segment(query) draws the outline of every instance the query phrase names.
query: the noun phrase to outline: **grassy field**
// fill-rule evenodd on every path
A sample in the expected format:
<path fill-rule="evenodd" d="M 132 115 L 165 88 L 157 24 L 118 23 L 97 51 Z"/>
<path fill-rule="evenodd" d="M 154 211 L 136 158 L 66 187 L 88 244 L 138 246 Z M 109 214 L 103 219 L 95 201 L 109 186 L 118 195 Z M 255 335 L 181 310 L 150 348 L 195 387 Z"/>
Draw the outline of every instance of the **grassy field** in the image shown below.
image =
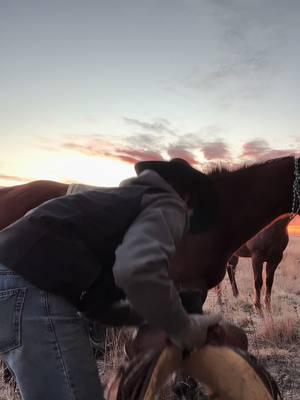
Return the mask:
<path fill-rule="evenodd" d="M 300 400 L 300 289 L 299 285 L 300 259 L 300 237 L 291 237 L 283 259 L 276 272 L 275 277 L 272 296 L 272 316 L 268 317 L 266 313 L 264 319 L 257 315 L 252 306 L 253 290 L 253 277 L 250 259 L 240 259 L 237 272 L 237 281 L 240 293 L 239 298 L 233 299 L 231 289 L 227 277 L 223 284 L 223 307 L 224 318 L 235 323 L 247 332 L 251 353 L 256 356 L 269 371 L 276 380 L 283 395 L 284 399 L 295 400 Z M 205 308 L 208 312 L 218 309 L 216 294 L 210 291 Z"/>
<path fill-rule="evenodd" d="M 237 271 L 237 281 L 240 293 L 239 298 L 233 299 L 227 277 L 223 284 L 223 300 L 222 311 L 225 319 L 235 323 L 247 332 L 251 353 L 256 356 L 269 371 L 276 380 L 285 400 L 300 400 L 300 321 L 299 317 L 300 309 L 300 290 L 299 283 L 300 261 L 300 237 L 291 237 L 282 262 L 276 272 L 272 300 L 272 317 L 267 316 L 263 318 L 257 315 L 252 305 L 253 279 L 250 259 L 240 259 Z M 102 380 L 106 380 L 107 372 L 117 368 L 122 352 L 119 345 L 122 340 L 119 334 L 109 341 L 109 351 L 103 362 L 99 363 L 99 373 Z M 0 400 L 16 400 L 20 398 L 12 386 L 4 385 L 0 376 Z M 217 303 L 217 297 L 215 291 L 210 291 L 205 307 L 205 311 L 215 311 L 221 308 Z"/>

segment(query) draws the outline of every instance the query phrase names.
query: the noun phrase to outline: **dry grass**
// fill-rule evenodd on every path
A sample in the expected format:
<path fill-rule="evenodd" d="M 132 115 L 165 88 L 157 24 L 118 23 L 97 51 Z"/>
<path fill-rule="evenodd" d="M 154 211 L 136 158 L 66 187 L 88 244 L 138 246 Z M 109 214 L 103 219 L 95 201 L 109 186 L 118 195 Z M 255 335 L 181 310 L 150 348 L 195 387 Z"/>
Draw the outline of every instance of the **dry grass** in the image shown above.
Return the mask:
<path fill-rule="evenodd" d="M 285 400 L 300 400 L 300 321 L 299 317 L 300 305 L 299 275 L 300 271 L 300 237 L 291 237 L 282 262 L 276 271 L 272 297 L 272 318 L 265 312 L 264 319 L 256 313 L 252 305 L 253 291 L 253 277 L 250 259 L 240 259 L 237 272 L 237 281 L 240 292 L 240 296 L 236 299 L 232 297 L 231 289 L 227 277 L 223 285 L 223 312 L 224 318 L 245 329 L 248 335 L 250 352 L 262 362 L 277 381 Z M 215 293 L 210 291 L 205 308 L 209 311 L 215 311 L 218 307 Z"/>
<path fill-rule="evenodd" d="M 105 354 L 103 358 L 97 362 L 100 378 L 104 385 L 109 382 L 111 378 L 114 373 L 125 360 L 126 356 L 125 349 L 125 343 L 132 337 L 133 333 L 133 329 L 121 329 L 123 330 L 115 329 L 108 329 L 105 342 Z"/>
<path fill-rule="evenodd" d="M 299 342 L 299 329 L 298 322 L 295 316 L 291 315 L 280 317 L 268 317 L 257 327 L 256 334 L 256 338 L 261 340 L 267 344 L 281 348 L 286 348 L 289 346 Z"/>
<path fill-rule="evenodd" d="M 250 260 L 246 259 L 241 259 L 237 272 L 237 281 L 240 292 L 240 296 L 236 299 L 232 297 L 231 290 L 226 277 L 223 287 L 223 303 L 222 310 L 225 319 L 236 324 L 244 329 L 248 335 L 250 352 L 259 359 L 262 364 L 266 366 L 278 383 L 285 399 L 292 400 L 300 400 L 300 325 L 299 321 L 300 303 L 299 275 L 300 269 L 300 255 L 299 251 L 300 237 L 293 237 L 290 241 L 282 262 L 276 272 L 272 300 L 272 317 L 261 318 L 255 311 L 252 304 L 253 282 L 252 270 Z M 106 354 L 103 361 L 99 362 L 99 374 L 104 384 L 110 377 L 112 372 L 116 370 L 125 356 L 123 344 L 127 337 L 131 334 L 130 330 L 119 331 L 111 330 L 107 338 L 106 345 Z M 18 400 L 17 394 L 9 387 L 4 387 L 0 376 L 0 400 Z M 219 311 L 220 307 L 217 303 L 217 297 L 214 291 L 210 291 L 205 307 L 206 311 Z M 159 400 L 171 400 L 170 392 L 166 391 Z"/>
<path fill-rule="evenodd" d="M 0 400 L 19 400 L 20 398 L 19 394 L 15 385 L 15 383 L 12 379 L 11 384 L 4 384 L 3 377 L 3 365 L 4 364 L 0 363 Z"/>

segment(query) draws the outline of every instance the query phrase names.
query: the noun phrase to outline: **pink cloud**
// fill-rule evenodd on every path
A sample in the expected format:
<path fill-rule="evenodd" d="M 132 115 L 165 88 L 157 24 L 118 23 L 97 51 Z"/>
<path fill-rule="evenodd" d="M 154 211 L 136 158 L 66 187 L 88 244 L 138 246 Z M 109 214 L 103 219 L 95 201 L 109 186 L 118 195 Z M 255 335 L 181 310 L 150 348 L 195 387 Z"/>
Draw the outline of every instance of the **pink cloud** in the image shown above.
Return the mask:
<path fill-rule="evenodd" d="M 206 170 L 210 166 L 217 166 L 221 163 L 233 166 L 239 161 L 233 158 L 228 145 L 224 139 L 206 140 L 202 136 L 211 137 L 206 134 L 195 133 L 176 135 L 171 135 L 170 133 L 156 134 L 143 133 L 126 136 L 108 136 L 97 134 L 74 136 L 69 135 L 67 141 L 60 143 L 57 142 L 52 145 L 51 141 L 47 140 L 43 144 L 52 148 L 63 149 L 77 152 L 92 157 L 99 157 L 119 160 L 131 164 L 144 160 L 163 160 L 166 154 L 170 158 L 182 158 L 194 165 L 204 165 Z M 237 158 L 243 162 L 263 161 L 265 160 L 288 155 L 294 153 L 294 149 L 275 149 L 271 148 L 268 142 L 263 139 L 258 139 L 244 143 L 240 156 Z M 154 129 L 159 130 L 168 123 L 164 121 L 153 125 L 149 123 L 144 127 L 145 123 L 137 120 L 129 120 L 126 122 L 142 127 L 146 130 Z M 38 141 L 42 142 L 41 137 Z"/>
<path fill-rule="evenodd" d="M 137 162 L 150 159 L 155 161 L 156 160 L 161 160 L 163 159 L 160 153 L 158 152 L 153 151 L 149 150 L 144 150 L 132 149 L 134 150 L 123 148 L 116 148 L 115 151 L 114 158 L 117 158 L 123 161 L 133 164 Z"/>
<path fill-rule="evenodd" d="M 200 164 L 198 160 L 202 154 L 207 162 L 231 161 L 231 156 L 226 143 L 220 139 L 213 141 L 205 141 L 195 135 L 188 134 L 175 138 L 166 140 L 162 137 L 155 140 L 149 140 L 148 136 L 140 135 L 131 136 L 128 138 L 117 138 L 107 139 L 103 137 L 80 138 L 77 143 L 76 140 L 63 143 L 62 148 L 75 151 L 88 156 L 101 157 L 115 159 L 133 164 L 139 161 L 150 159 L 155 160 L 160 160 L 164 159 L 163 154 L 168 154 L 170 158 L 182 158 L 194 165 Z"/>
<path fill-rule="evenodd" d="M 262 161 L 270 159 L 282 157 L 294 154 L 294 149 L 272 149 L 266 141 L 262 139 L 257 139 L 244 144 L 242 153 L 241 158 L 245 159 L 249 159 L 253 161 Z"/>
<path fill-rule="evenodd" d="M 185 149 L 185 148 L 178 146 L 172 146 L 168 148 L 168 153 L 171 158 L 180 158 L 184 159 L 191 164 L 197 164 L 197 160 L 196 160 L 194 155 L 188 150 Z"/>
<path fill-rule="evenodd" d="M 214 142 L 203 143 L 202 146 L 202 150 L 206 160 L 212 160 L 221 159 L 225 160 L 229 158 L 230 156 L 228 148 L 226 144 L 221 140 L 218 140 Z"/>

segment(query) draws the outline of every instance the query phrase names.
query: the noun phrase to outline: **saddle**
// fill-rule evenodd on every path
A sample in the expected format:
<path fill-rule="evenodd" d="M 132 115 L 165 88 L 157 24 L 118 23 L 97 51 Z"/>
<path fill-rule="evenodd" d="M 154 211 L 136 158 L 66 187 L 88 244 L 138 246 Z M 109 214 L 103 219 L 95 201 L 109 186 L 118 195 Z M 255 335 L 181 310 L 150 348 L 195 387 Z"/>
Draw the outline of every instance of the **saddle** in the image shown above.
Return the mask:
<path fill-rule="evenodd" d="M 126 348 L 129 359 L 127 363 L 121 366 L 107 386 L 106 395 L 108 400 L 152 400 L 157 399 L 160 391 L 173 374 L 180 373 L 181 378 L 188 377 L 199 383 L 205 388 L 209 398 L 217 400 L 278 400 L 282 398 L 276 383 L 268 372 L 247 350 L 246 334 L 234 325 L 227 324 L 222 327 L 219 326 L 209 332 L 207 344 L 201 348 L 189 352 L 183 351 L 172 345 L 161 331 L 152 330 L 148 327 L 143 329 L 135 338 L 132 345 Z M 154 339 L 150 346 L 151 335 Z M 148 349 L 142 348 L 145 344 Z M 230 345 L 239 345 L 234 348 Z M 183 397 L 188 399 L 193 397 Z"/>

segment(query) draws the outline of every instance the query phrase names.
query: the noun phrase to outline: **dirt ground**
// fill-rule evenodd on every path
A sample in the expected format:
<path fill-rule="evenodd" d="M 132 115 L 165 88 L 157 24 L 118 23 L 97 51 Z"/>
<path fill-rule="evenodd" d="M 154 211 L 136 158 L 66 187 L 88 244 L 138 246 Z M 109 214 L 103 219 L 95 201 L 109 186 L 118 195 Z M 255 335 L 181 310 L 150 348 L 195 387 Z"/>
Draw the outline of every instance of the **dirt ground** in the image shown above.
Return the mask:
<path fill-rule="evenodd" d="M 291 237 L 282 262 L 276 272 L 272 300 L 272 317 L 262 317 L 257 314 L 252 306 L 253 278 L 250 259 L 240 259 L 237 272 L 237 279 L 240 295 L 237 299 L 233 298 L 227 277 L 222 286 L 223 295 L 222 306 L 217 304 L 217 297 L 214 291 L 210 292 L 204 308 L 208 311 L 217 311 L 221 309 L 226 320 L 235 323 L 247 332 L 251 353 L 259 359 L 275 379 L 285 400 L 300 400 L 300 290 L 299 283 L 300 261 L 300 237 Z M 0 400 L 19 400 L 18 394 L 12 387 L 3 384 L 1 373 L 0 377 Z M 112 367 L 110 358 L 109 367 Z M 101 375 L 106 372 L 102 370 Z"/>

